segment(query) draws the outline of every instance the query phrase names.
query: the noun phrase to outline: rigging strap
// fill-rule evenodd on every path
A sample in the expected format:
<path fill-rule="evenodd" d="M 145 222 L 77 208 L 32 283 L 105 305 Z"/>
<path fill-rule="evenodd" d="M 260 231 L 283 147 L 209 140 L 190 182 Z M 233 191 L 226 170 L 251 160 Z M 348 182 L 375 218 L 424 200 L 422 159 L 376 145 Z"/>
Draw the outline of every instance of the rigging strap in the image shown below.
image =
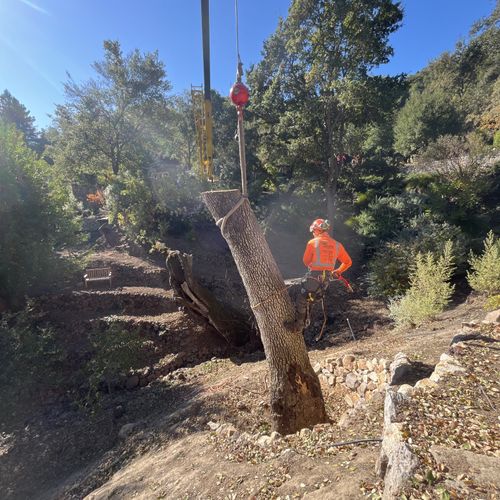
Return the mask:
<path fill-rule="evenodd" d="M 248 196 L 242 195 L 238 201 L 236 203 L 229 211 L 225 216 L 216 221 L 216 226 L 220 227 L 222 235 L 224 236 L 224 231 L 226 223 L 230 216 L 243 204 L 245 200 L 248 200 Z"/>

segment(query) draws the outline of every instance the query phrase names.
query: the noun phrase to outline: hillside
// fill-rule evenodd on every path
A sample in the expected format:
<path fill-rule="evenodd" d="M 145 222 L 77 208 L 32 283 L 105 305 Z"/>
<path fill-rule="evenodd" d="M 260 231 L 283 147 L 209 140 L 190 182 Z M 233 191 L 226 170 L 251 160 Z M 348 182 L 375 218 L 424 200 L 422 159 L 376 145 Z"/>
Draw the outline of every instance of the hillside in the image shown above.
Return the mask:
<path fill-rule="evenodd" d="M 139 324 L 156 345 L 157 353 L 144 367 L 126 380 L 123 388 L 103 396 L 99 410 L 92 416 L 68 405 L 64 397 L 49 400 L 16 425 L 2 429 L 0 464 L 1 488 L 8 498 L 133 498 L 304 498 L 360 498 L 382 490 L 383 484 L 374 471 L 384 427 L 384 401 L 389 375 L 388 367 L 397 353 L 404 352 L 412 362 L 412 369 L 403 381 L 414 385 L 418 380 L 429 376 L 443 353 L 449 352 L 450 340 L 467 324 L 473 328 L 485 317 L 482 299 L 472 298 L 447 310 L 434 322 L 415 330 L 397 332 L 388 327 L 383 304 L 350 295 L 341 295 L 340 311 L 320 345 L 311 340 L 309 347 L 311 362 L 319 373 L 331 423 L 285 437 L 271 433 L 266 362 L 260 352 L 223 352 L 218 337 L 175 307 L 152 314 L 147 308 L 158 308 L 158 297 L 168 305 L 169 295 L 154 288 L 123 287 L 109 291 L 74 292 L 71 299 L 102 306 L 100 310 L 90 307 L 94 314 L 79 319 L 94 321 L 96 315 L 123 324 Z M 477 346 L 473 342 L 467 364 L 477 359 L 486 370 L 481 376 L 481 387 L 486 399 L 468 403 L 478 405 L 488 424 L 479 434 L 474 434 L 469 450 L 498 458 L 498 435 L 494 435 L 499 403 L 498 376 L 499 362 L 493 343 Z M 139 259 L 121 257 L 117 263 L 129 279 L 139 272 L 151 275 L 155 268 Z M 457 481 L 471 493 L 462 498 L 493 498 L 491 491 L 476 485 L 473 474 L 470 479 Z M 348 373 L 377 373 L 366 371 L 370 368 L 383 374 L 374 385 L 370 377 L 362 390 Z M 105 317 L 105 298 L 114 293 L 114 315 Z M 342 318 L 351 317 L 357 340 L 353 340 Z M 372 438 L 374 442 L 336 446 L 343 441 Z M 498 328 L 483 331 L 491 341 L 498 341 Z M 462 390 L 460 381 L 450 380 L 450 390 Z M 64 313 L 59 305 L 57 314 Z"/>

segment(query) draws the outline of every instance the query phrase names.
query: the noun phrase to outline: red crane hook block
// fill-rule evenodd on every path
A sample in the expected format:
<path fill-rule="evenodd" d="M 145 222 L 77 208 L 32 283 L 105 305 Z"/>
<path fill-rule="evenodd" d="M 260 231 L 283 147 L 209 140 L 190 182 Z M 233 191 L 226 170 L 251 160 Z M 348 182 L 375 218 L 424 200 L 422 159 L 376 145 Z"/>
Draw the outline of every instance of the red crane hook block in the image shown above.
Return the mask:
<path fill-rule="evenodd" d="M 243 106 L 247 104 L 249 99 L 249 90 L 244 84 L 240 82 L 236 82 L 230 89 L 230 98 L 234 105 L 239 106 Z"/>

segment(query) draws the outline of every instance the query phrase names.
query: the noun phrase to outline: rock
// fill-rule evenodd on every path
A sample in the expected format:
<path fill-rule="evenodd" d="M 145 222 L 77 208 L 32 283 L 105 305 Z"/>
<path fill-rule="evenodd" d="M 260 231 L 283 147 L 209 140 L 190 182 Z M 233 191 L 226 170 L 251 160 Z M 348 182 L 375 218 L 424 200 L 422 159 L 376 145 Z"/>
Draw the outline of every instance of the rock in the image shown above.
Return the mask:
<path fill-rule="evenodd" d="M 414 389 L 411 385 L 405 384 L 404 384 L 399 387 L 398 392 L 406 396 L 411 396 L 412 392 L 413 394 Z"/>
<path fill-rule="evenodd" d="M 445 363 L 458 364 L 459 366 L 459 363 L 454 357 L 449 355 L 450 354 L 442 353 L 440 357 L 440 362 Z"/>
<path fill-rule="evenodd" d="M 362 397 L 364 396 L 367 389 L 367 384 L 363 382 L 364 383 L 361 383 L 357 389 L 357 393 Z"/>
<path fill-rule="evenodd" d="M 453 357 L 453 364 L 446 361 L 440 361 L 435 367 L 434 371 L 429 378 L 434 382 L 438 382 L 444 376 L 452 374 L 461 374 L 466 373 L 466 369 L 459 365 L 457 361 Z"/>
<path fill-rule="evenodd" d="M 496 324 L 500 323 L 500 309 L 497 309 L 497 310 L 489 312 L 486 316 L 484 320 L 481 322 L 484 324 Z"/>
<path fill-rule="evenodd" d="M 126 388 L 128 389 L 132 389 L 138 386 L 139 384 L 139 376 L 137 375 L 133 375 L 129 377 L 128 377 L 126 381 Z"/>
<path fill-rule="evenodd" d="M 219 428 L 221 424 L 211 421 L 210 420 L 207 424 L 211 431 L 215 431 Z"/>
<path fill-rule="evenodd" d="M 419 464 L 418 458 L 412 453 L 402 434 L 402 424 L 398 423 L 392 423 L 385 426 L 381 451 L 379 458 L 376 465 L 376 472 L 380 477 L 384 478 L 384 486 L 383 499 L 394 499 L 399 498 L 402 491 L 408 481 L 410 480 Z"/>
<path fill-rule="evenodd" d="M 380 403 L 384 401 L 384 392 L 378 391 L 380 390 L 376 390 L 372 392 L 366 394 L 371 394 L 371 401 L 374 403 Z"/>
<path fill-rule="evenodd" d="M 401 393 L 397 393 L 393 390 L 388 390 L 385 397 L 384 404 L 384 425 L 387 426 L 392 423 L 397 422 L 399 417 L 400 412 L 399 408 L 404 401 L 409 397 Z"/>
<path fill-rule="evenodd" d="M 390 363 L 390 361 L 385 359 L 386 358 L 381 358 L 379 361 L 379 365 L 384 368 L 383 369 L 388 371 L 390 368 L 391 361 Z"/>
<path fill-rule="evenodd" d="M 368 379 L 376 383 L 380 382 L 379 381 L 379 378 L 377 373 L 372 371 L 368 375 Z M 384 381 L 385 383 L 385 380 Z"/>
<path fill-rule="evenodd" d="M 372 361 L 370 360 L 369 359 L 366 363 L 366 369 L 370 371 L 370 372 L 374 370 L 375 366 L 374 366 Z"/>
<path fill-rule="evenodd" d="M 354 407 L 357 402 L 359 401 L 360 397 L 356 392 L 352 392 L 350 393 L 345 395 L 344 398 L 346 402 L 350 407 Z"/>
<path fill-rule="evenodd" d="M 342 359 L 342 366 L 348 370 L 349 371 L 353 369 L 353 365 L 355 360 L 355 356 L 351 355 L 345 355 Z"/>
<path fill-rule="evenodd" d="M 253 440 L 253 436 L 246 432 L 242 432 L 238 437 L 236 441 L 236 443 L 240 444 L 250 442 Z"/>
<path fill-rule="evenodd" d="M 269 446 L 271 443 L 271 437 L 267 435 L 262 435 L 257 441 L 257 445 L 261 447 L 261 448 L 265 448 Z"/>
<path fill-rule="evenodd" d="M 216 431 L 216 433 L 222 436 L 227 438 L 235 436 L 237 433 L 237 429 L 231 424 L 226 423 L 219 426 L 219 427 Z"/>
<path fill-rule="evenodd" d="M 273 431 L 270 436 L 270 442 L 272 443 L 281 440 L 281 435 L 279 432 L 275 431 Z"/>
<path fill-rule="evenodd" d="M 328 378 L 328 385 L 333 386 L 335 385 L 336 377 L 334 375 L 330 375 Z"/>
<path fill-rule="evenodd" d="M 299 436 L 302 438 L 306 438 L 310 436 L 311 436 L 312 432 L 311 429 L 308 428 L 304 428 L 299 431 Z"/>
<path fill-rule="evenodd" d="M 373 390 L 377 389 L 377 384 L 375 384 L 375 383 L 371 381 L 367 383 L 367 390 L 371 391 L 375 391 Z"/>
<path fill-rule="evenodd" d="M 427 388 L 431 389 L 437 387 L 438 384 L 434 381 L 429 378 L 425 378 L 420 380 L 415 384 L 415 389 L 421 388 L 423 389 Z"/>
<path fill-rule="evenodd" d="M 335 376 L 339 378 L 340 380 L 344 380 L 345 377 L 349 371 L 342 367 L 337 367 L 339 368 L 335 368 L 334 372 Z"/>
<path fill-rule="evenodd" d="M 394 357 L 394 361 L 390 365 L 390 376 L 389 385 L 399 385 L 405 382 L 412 371 L 412 366 L 406 354 L 400 352 Z"/>
<path fill-rule="evenodd" d="M 491 489 L 492 485 L 494 489 L 500 489 L 500 458 L 483 455 L 464 450 L 435 445 L 430 447 L 430 451 L 437 463 L 444 465 L 452 476 L 457 476 L 465 474 L 472 479 L 474 483 L 487 489 Z"/>
<path fill-rule="evenodd" d="M 360 382 L 356 374 L 352 372 L 351 372 L 347 374 L 345 381 L 346 386 L 350 389 L 352 390 L 356 390 L 356 389 L 360 384 Z"/>
<path fill-rule="evenodd" d="M 321 373 L 322 369 L 322 367 L 320 363 L 318 361 L 314 366 L 313 368 L 315 373 L 317 374 Z"/>
<path fill-rule="evenodd" d="M 124 439 L 128 437 L 130 435 L 138 428 L 138 424 L 136 423 L 127 423 L 122 426 L 119 431 L 118 436 L 120 439 Z"/>
<path fill-rule="evenodd" d="M 358 369 L 363 370 L 367 369 L 367 360 L 363 358 L 361 358 L 357 360 L 357 365 Z"/>

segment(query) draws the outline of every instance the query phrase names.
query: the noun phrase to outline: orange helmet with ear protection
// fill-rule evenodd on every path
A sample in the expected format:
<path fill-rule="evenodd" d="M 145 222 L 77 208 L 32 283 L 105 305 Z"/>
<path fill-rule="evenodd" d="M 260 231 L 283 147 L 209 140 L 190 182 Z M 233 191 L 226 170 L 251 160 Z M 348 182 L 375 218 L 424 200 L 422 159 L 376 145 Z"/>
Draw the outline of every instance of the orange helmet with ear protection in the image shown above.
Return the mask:
<path fill-rule="evenodd" d="M 315 220 L 314 220 L 309 229 L 311 233 L 312 232 L 316 230 L 322 231 L 326 231 L 330 228 L 330 224 L 328 220 L 324 219 L 317 219 Z"/>

